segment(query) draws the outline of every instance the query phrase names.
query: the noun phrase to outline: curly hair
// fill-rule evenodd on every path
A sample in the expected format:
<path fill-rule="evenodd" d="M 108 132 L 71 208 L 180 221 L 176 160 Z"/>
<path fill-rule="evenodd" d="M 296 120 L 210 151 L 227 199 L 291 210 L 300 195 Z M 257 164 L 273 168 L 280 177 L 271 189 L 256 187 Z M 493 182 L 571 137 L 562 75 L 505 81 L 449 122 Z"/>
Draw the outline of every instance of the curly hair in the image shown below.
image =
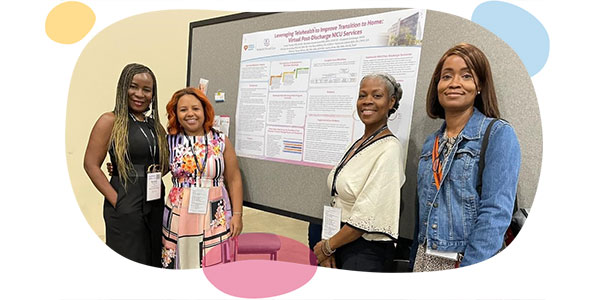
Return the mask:
<path fill-rule="evenodd" d="M 167 132 L 173 135 L 180 133 L 182 131 L 182 127 L 177 118 L 177 105 L 180 98 L 185 95 L 191 95 L 198 99 L 201 103 L 203 107 L 204 119 L 203 128 L 205 132 L 209 132 L 213 126 L 214 116 L 214 110 L 209 100 L 202 91 L 196 88 L 192 87 L 188 87 L 183 89 L 182 89 L 175 92 L 166 107 L 168 119 Z"/>
<path fill-rule="evenodd" d="M 366 79 L 371 79 L 376 78 L 380 80 L 385 84 L 386 90 L 390 99 L 395 99 L 394 106 L 388 111 L 388 117 L 392 115 L 398 109 L 400 100 L 402 98 L 403 92 L 400 83 L 398 83 L 392 75 L 382 72 L 377 73 L 373 73 L 365 76 L 361 79 L 360 84 Z"/>

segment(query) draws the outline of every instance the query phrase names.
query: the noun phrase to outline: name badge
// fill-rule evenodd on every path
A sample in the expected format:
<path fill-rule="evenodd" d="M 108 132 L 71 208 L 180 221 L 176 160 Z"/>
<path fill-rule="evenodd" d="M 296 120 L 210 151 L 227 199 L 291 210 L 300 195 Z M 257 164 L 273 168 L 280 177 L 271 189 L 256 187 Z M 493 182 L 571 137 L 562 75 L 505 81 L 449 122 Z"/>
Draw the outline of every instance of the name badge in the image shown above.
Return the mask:
<path fill-rule="evenodd" d="M 342 213 L 340 208 L 328 206 L 324 206 L 323 217 L 322 231 L 321 236 L 322 234 L 322 239 L 327 239 L 331 237 L 337 233 L 340 229 L 341 217 Z"/>
<path fill-rule="evenodd" d="M 159 199 L 161 196 L 161 180 L 162 174 L 159 172 L 153 172 L 151 173 L 147 173 L 147 193 L 146 197 L 147 201 L 151 201 Z"/>
<path fill-rule="evenodd" d="M 193 214 L 206 214 L 208 201 L 209 192 L 209 188 L 193 187 L 192 186 L 191 191 L 190 200 L 188 209 L 188 213 Z"/>

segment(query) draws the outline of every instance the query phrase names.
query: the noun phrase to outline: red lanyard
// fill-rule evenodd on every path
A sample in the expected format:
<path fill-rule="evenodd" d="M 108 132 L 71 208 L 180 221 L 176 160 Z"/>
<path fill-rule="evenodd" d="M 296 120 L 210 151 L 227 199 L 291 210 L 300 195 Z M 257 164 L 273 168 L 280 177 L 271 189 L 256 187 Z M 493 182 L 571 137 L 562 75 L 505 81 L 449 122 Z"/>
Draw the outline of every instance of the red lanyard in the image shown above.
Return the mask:
<path fill-rule="evenodd" d="M 436 136 L 435 141 L 433 146 L 432 161 L 432 169 L 434 173 L 434 178 L 437 189 L 439 190 L 440 188 L 441 183 L 443 174 L 442 169 L 442 163 L 440 162 L 439 151 L 439 136 Z"/>

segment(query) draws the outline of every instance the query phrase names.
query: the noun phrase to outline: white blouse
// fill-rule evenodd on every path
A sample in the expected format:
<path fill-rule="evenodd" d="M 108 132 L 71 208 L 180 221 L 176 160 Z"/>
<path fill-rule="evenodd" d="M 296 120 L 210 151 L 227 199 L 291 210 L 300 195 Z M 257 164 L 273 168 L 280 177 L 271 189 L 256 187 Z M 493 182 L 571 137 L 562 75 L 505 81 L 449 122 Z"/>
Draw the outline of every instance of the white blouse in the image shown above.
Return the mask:
<path fill-rule="evenodd" d="M 401 159 L 402 147 L 398 139 L 392 136 L 388 136 L 374 142 L 352 157 L 340 171 L 336 180 L 336 189 L 338 194 L 334 197 L 335 207 L 341 208 L 342 214 L 342 221 L 354 227 L 364 230 L 363 238 L 372 241 L 390 241 L 398 238 L 398 232 L 400 213 L 401 188 L 405 180 L 403 163 Z M 328 189 L 330 190 L 336 168 L 333 168 L 328 177 Z"/>

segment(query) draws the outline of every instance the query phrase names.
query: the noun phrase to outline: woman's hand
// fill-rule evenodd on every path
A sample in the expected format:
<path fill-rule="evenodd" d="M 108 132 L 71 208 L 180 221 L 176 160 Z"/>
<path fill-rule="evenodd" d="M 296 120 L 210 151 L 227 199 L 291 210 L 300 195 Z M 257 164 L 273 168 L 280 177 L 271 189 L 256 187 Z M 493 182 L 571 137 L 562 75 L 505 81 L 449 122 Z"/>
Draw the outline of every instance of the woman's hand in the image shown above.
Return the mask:
<path fill-rule="evenodd" d="M 225 162 L 225 168 L 224 175 L 228 192 L 231 202 L 232 214 L 233 214 L 230 225 L 230 229 L 232 233 L 232 237 L 235 237 L 241 234 L 243 227 L 242 219 L 243 203 L 243 190 L 241 174 L 234 148 L 229 139 L 225 136 L 225 149 L 223 155 Z"/>
<path fill-rule="evenodd" d="M 323 250 L 322 250 L 324 246 L 325 240 L 322 240 L 317 243 L 313 249 L 314 252 L 316 256 L 318 262 L 320 266 L 332 268 L 336 268 L 334 255 L 328 256 L 324 254 Z"/>
<path fill-rule="evenodd" d="M 112 208 L 116 208 L 117 197 L 118 197 L 117 193 L 112 194 L 111 192 L 106 198 L 109 203 L 114 207 Z M 106 166 L 109 176 L 113 176 L 113 166 L 111 162 L 107 162 L 106 165 Z"/>
<path fill-rule="evenodd" d="M 337 268 L 335 262 L 335 256 L 333 253 L 331 256 L 327 257 L 324 261 L 320 262 L 320 265 L 324 267 L 331 268 Z"/>
<path fill-rule="evenodd" d="M 109 176 L 113 176 L 113 167 L 111 162 L 107 162 L 106 165 L 107 171 L 109 175 Z"/>
<path fill-rule="evenodd" d="M 357 229 L 347 225 L 344 225 L 338 232 L 327 241 L 326 240 L 322 240 L 316 244 L 313 250 L 320 265 L 326 267 L 337 268 L 334 257 L 333 253 L 328 257 L 323 251 L 326 242 L 328 242 L 327 249 L 328 250 L 334 251 L 342 246 L 354 241 L 359 238 L 364 234 L 364 231 Z"/>
<path fill-rule="evenodd" d="M 116 208 L 117 200 L 117 196 L 118 196 L 116 192 L 113 194 L 109 194 L 111 195 L 106 196 L 106 200 L 114 207 L 112 208 Z"/>
<path fill-rule="evenodd" d="M 238 214 L 234 214 L 232 217 L 230 225 L 230 229 L 232 233 L 231 237 L 236 237 L 240 235 L 242 231 L 243 227 L 243 225 L 242 216 Z"/>

